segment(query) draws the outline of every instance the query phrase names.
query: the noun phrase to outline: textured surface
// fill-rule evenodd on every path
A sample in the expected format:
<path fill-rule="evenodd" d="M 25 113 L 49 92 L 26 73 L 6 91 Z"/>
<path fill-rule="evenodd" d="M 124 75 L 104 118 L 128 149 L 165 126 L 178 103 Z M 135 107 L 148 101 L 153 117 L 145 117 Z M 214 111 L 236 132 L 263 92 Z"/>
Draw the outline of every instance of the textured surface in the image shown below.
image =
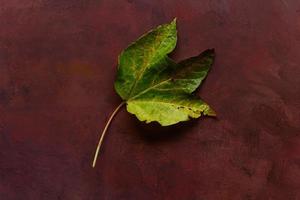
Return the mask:
<path fill-rule="evenodd" d="M 66 200 L 127 199 L 187 199 L 191 200 L 206 199 L 300 199 L 300 194 L 300 107 L 300 0 L 218 0 L 156 1 L 140 0 L 117 1 L 71 0 L 67 1 L 41 0 L 1 0 L 0 5 L 0 200 L 36 200 L 61 199 Z M 178 61 L 213 46 L 216 50 L 216 62 L 199 93 L 218 113 L 218 120 L 206 118 L 164 128 L 154 124 L 144 125 L 124 110 L 119 113 L 109 130 L 95 170 L 90 166 L 99 135 L 109 114 L 121 102 L 113 88 L 118 54 L 132 41 L 154 26 L 172 20 L 176 15 L 179 35 L 177 48 L 171 57 Z"/>

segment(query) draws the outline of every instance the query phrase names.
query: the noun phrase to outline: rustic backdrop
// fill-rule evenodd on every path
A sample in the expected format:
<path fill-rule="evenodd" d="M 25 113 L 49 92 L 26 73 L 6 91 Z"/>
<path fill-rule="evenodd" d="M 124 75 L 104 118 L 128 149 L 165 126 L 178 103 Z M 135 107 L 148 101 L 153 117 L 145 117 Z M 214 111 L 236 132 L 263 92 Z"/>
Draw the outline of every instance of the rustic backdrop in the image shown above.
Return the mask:
<path fill-rule="evenodd" d="M 165 200 L 199 200 L 272 199 L 287 200 L 300 199 L 300 4 L 299 0 L 129 0 L 59 0 L 0 0 L 0 200 L 124 200 Z M 123 109 L 114 120 L 109 130 L 95 170 L 90 166 L 99 135 L 110 113 L 121 101 L 114 91 L 113 84 L 116 71 L 117 57 L 121 50 L 142 34 L 159 24 L 170 21 L 177 16 L 179 40 L 177 47 L 171 57 L 178 60 L 194 55 L 208 48 L 215 48 L 217 56 L 213 67 L 202 87 L 198 92 L 217 112 L 218 119 L 207 118 L 196 120 L 171 127 L 163 128 L 155 124 L 145 125 Z"/>

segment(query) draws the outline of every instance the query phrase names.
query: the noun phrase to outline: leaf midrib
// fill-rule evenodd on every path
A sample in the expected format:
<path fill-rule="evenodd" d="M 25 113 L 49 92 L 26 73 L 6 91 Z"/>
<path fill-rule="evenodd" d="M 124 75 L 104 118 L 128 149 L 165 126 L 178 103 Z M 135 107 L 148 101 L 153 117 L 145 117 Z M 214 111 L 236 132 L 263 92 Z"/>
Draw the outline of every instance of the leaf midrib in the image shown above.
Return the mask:
<path fill-rule="evenodd" d="M 149 59 L 144 59 L 144 61 L 147 61 L 143 63 L 142 68 L 142 69 L 138 75 L 137 79 L 134 80 L 134 83 L 130 91 L 129 96 L 130 96 L 136 87 L 137 84 L 140 80 L 145 71 L 152 62 L 153 56 L 154 58 L 153 54 L 152 53 L 155 51 L 152 46 L 151 49 L 150 47 L 152 56 L 151 54 L 148 58 Z M 157 40 L 158 40 L 159 36 L 157 35 L 155 35 L 154 43 L 154 45 Z M 162 42 L 162 41 L 157 45 L 160 46 Z"/>
<path fill-rule="evenodd" d="M 131 97 L 127 100 L 128 101 L 126 102 L 131 101 L 136 98 L 152 89 L 153 89 L 158 86 L 171 80 L 173 78 L 170 78 L 165 80 L 161 82 L 159 82 L 159 83 L 152 86 L 142 91 L 136 95 L 132 97 Z"/>

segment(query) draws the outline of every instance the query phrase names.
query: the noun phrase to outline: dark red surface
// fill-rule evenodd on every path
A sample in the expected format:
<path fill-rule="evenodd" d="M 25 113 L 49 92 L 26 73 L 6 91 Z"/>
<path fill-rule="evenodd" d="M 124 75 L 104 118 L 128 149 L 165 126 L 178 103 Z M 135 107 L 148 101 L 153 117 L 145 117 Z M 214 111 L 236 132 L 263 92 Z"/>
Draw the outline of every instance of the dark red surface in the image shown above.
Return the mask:
<path fill-rule="evenodd" d="M 212 199 L 232 200 L 237 199 L 300 199 L 300 0 L 200 0 L 170 1 L 130 0 L 126 1 L 64 0 L 1 0 L 0 5 L 0 200 L 45 200 L 147 199 L 193 200 Z M 90 167 L 99 134 L 113 109 L 119 104 L 120 100 L 113 88 L 118 53 L 133 40 L 156 25 L 171 21 L 176 16 L 178 20 L 179 41 L 176 51 L 171 55 L 176 61 L 196 54 L 205 49 L 215 47 L 217 55 L 216 61 L 207 79 L 198 93 L 218 112 L 218 119 L 207 118 L 164 128 L 154 124 L 144 125 L 123 109 L 115 119 L 108 133 L 95 170 Z"/>

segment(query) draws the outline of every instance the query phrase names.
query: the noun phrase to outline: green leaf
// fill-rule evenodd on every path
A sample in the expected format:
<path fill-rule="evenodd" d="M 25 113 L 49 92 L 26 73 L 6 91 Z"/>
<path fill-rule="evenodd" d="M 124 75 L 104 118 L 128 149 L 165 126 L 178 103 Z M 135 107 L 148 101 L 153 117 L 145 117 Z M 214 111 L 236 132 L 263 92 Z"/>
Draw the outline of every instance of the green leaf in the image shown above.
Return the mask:
<path fill-rule="evenodd" d="M 191 94 L 197 89 L 207 74 L 214 60 L 214 50 L 210 49 L 205 51 L 199 55 L 182 61 L 177 64 L 166 55 L 175 49 L 177 39 L 176 20 L 174 20 L 169 24 L 162 25 L 144 35 L 123 51 L 119 57 L 118 71 L 115 86 L 116 91 L 126 103 L 128 112 L 134 114 L 139 120 L 147 122 L 157 121 L 163 126 L 175 124 L 181 121 L 186 121 L 190 118 L 197 118 L 203 115 L 215 116 L 215 112 L 203 101 Z"/>
<path fill-rule="evenodd" d="M 138 94 L 149 87 L 153 84 L 155 84 L 155 77 L 168 66 L 169 62 L 167 55 L 169 53 L 175 48 L 177 39 L 176 28 L 176 20 L 173 20 L 170 24 L 162 25 L 153 30 L 149 32 L 133 43 L 129 47 L 123 51 L 119 57 L 119 61 L 117 79 L 115 83 L 115 88 L 116 90 L 123 100 L 128 100 L 133 96 Z"/>
<path fill-rule="evenodd" d="M 95 154 L 92 166 L 95 167 L 98 154 L 106 131 L 112 120 L 122 106 L 126 104 L 128 112 L 134 114 L 138 119 L 147 123 L 155 121 L 164 126 L 175 124 L 181 121 L 186 121 L 192 118 L 197 118 L 203 115 L 215 116 L 215 112 L 203 101 L 192 94 L 199 86 L 207 74 L 214 60 L 214 50 L 210 49 L 205 51 L 199 55 L 182 61 L 177 64 L 171 59 L 167 55 L 174 50 L 177 41 L 176 18 L 171 23 L 162 25 L 142 36 L 123 51 L 119 57 L 117 77 L 115 83 L 115 88 L 117 92 L 123 100 L 123 101 L 113 112 L 107 122 L 99 140 Z"/>

